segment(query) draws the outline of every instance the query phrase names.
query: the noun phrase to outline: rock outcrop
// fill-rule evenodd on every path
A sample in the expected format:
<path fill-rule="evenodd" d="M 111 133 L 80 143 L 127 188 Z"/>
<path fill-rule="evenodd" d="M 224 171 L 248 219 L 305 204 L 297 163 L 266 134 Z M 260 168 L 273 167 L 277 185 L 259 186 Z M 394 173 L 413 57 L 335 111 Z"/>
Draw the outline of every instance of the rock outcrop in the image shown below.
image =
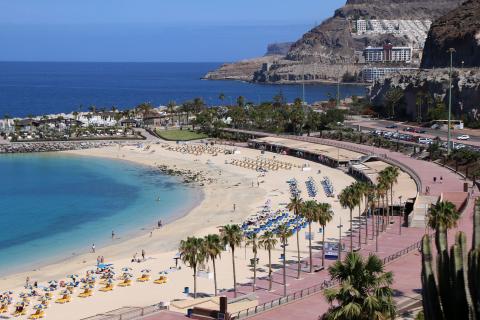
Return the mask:
<path fill-rule="evenodd" d="M 480 0 L 468 0 L 456 9 L 436 20 L 432 25 L 426 41 L 422 62 L 422 68 L 433 68 L 446 67 L 450 65 L 450 56 L 447 50 L 453 47 L 456 51 L 453 56 L 453 65 L 457 67 L 462 66 L 462 60 L 464 67 L 480 67 Z"/>
<path fill-rule="evenodd" d="M 406 115 L 412 119 L 416 119 L 418 110 L 417 103 L 418 94 L 426 94 L 434 100 L 436 99 L 441 101 L 447 106 L 448 100 L 449 69 L 437 69 L 433 70 L 422 70 L 396 76 L 376 82 L 370 89 L 370 97 L 372 104 L 381 106 L 385 104 L 385 96 L 388 91 L 394 88 L 400 88 L 404 90 L 404 96 L 403 101 L 406 108 Z M 454 71 L 452 79 L 452 114 L 458 119 L 462 119 L 479 120 L 480 104 L 480 69 L 469 69 L 457 70 Z M 422 113 L 424 119 L 427 112 L 428 105 L 425 103 Z"/>
<path fill-rule="evenodd" d="M 271 55 L 277 56 L 277 55 L 281 56 L 285 56 L 289 52 L 291 47 L 293 44 L 293 42 L 286 42 L 284 43 L 276 43 L 268 45 L 267 50 L 266 56 L 273 56 Z"/>
<path fill-rule="evenodd" d="M 239 62 L 223 64 L 220 68 L 211 71 L 207 73 L 204 77 L 204 79 L 213 80 L 230 80 L 249 81 L 253 81 L 255 72 L 262 69 L 262 66 L 266 63 L 273 63 L 277 59 L 281 59 L 283 56 L 270 55 L 264 57 L 240 61 Z"/>

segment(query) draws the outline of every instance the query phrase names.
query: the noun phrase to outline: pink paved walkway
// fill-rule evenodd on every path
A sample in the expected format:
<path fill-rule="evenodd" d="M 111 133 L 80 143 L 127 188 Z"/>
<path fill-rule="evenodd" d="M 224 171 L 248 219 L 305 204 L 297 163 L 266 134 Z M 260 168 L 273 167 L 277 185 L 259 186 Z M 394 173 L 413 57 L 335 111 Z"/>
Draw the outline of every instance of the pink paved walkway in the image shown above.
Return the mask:
<path fill-rule="evenodd" d="M 399 161 L 405 166 L 416 172 L 424 188 L 430 186 L 430 195 L 439 195 L 445 192 L 462 192 L 464 180 L 453 172 L 436 164 L 411 158 L 405 155 L 387 150 L 375 148 L 375 153 L 380 153 L 384 156 Z M 379 252 L 375 251 L 375 242 L 372 238 L 371 221 L 369 221 L 368 244 L 364 244 L 365 226 L 361 224 L 360 229 L 362 236 L 362 247 L 360 251 L 364 256 L 374 252 L 381 258 L 389 256 L 419 241 L 424 233 L 423 228 L 403 228 L 401 237 L 398 231 L 398 220 L 394 219 L 394 223 L 384 232 L 379 235 Z M 393 287 L 396 291 L 396 300 L 399 302 L 408 298 L 413 299 L 417 298 L 420 291 L 420 255 L 416 249 L 411 252 L 389 263 L 386 268 L 395 273 L 395 282 Z M 328 305 L 324 299 L 322 293 L 318 293 L 306 298 L 263 313 L 253 317 L 257 319 L 290 319 L 294 317 L 298 320 L 316 319 L 328 309 Z M 289 264 L 287 268 L 287 293 L 292 294 L 306 288 L 323 283 L 329 276 L 327 270 L 312 274 L 307 273 L 307 270 L 302 271 L 301 280 L 296 279 L 297 266 L 295 262 L 295 256 L 287 256 Z M 283 297 L 283 277 L 282 272 L 280 268 L 273 276 L 273 290 L 268 292 L 268 279 L 257 279 L 257 288 L 256 293 L 261 304 Z M 338 146 L 370 154 L 374 151 L 372 147 L 345 142 L 341 142 L 309 137 L 298 137 L 288 136 L 295 139 L 318 143 L 326 142 L 331 146 L 333 142 Z M 470 202 L 459 224 L 459 229 L 465 230 L 470 238 L 472 224 L 471 217 L 473 210 L 473 201 Z M 252 283 L 246 283 L 237 287 L 239 296 L 252 293 Z M 316 266 L 321 264 L 320 252 L 315 252 L 313 262 Z M 354 237 L 354 245 L 356 248 L 358 241 L 358 224 L 353 233 Z M 443 183 L 433 183 L 433 177 L 443 177 Z M 349 251 L 349 238 L 345 238 L 346 250 Z M 233 297 L 233 291 L 223 293 L 229 297 Z M 327 260 L 327 267 L 335 261 Z M 165 319 L 152 317 L 147 320 Z M 454 231 L 452 231 L 449 238 L 453 237 Z M 307 258 L 306 254 L 301 258 Z M 280 261 L 275 262 L 280 265 Z"/>

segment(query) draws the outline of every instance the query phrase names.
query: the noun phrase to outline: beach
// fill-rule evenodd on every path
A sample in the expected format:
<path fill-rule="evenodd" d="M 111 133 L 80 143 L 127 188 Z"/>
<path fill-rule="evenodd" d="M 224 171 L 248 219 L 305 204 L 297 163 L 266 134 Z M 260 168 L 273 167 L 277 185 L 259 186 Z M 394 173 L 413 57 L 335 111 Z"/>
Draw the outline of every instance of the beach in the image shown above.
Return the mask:
<path fill-rule="evenodd" d="M 342 171 L 297 158 L 270 153 L 261 154 L 259 150 L 235 147 L 236 154 L 189 154 L 168 150 L 167 146 L 174 148 L 176 143 L 161 143 L 140 146 L 119 146 L 64 152 L 71 154 L 92 157 L 101 157 L 124 161 L 129 161 L 143 165 L 168 168 L 198 173 L 204 178 L 194 184 L 203 191 L 203 199 L 192 210 L 176 220 L 159 228 L 154 225 L 147 227 L 132 239 L 124 239 L 121 234 L 106 247 L 97 247 L 95 253 L 87 253 L 28 272 L 7 276 L 0 279 L 0 288 L 21 292 L 27 276 L 33 281 L 43 284 L 50 280 L 63 280 L 67 274 L 75 273 L 84 276 L 86 271 L 94 268 L 98 256 L 103 256 L 106 263 L 113 263 L 118 271 L 123 267 L 131 267 L 134 277 L 140 276 L 142 269 L 152 269 L 152 278 L 158 277 L 158 272 L 175 266 L 174 258 L 180 241 L 190 236 L 204 236 L 211 233 L 218 233 L 219 227 L 231 223 L 240 223 L 263 208 L 266 201 L 270 201 L 272 209 L 283 208 L 290 198 L 289 186 L 286 181 L 296 177 L 304 200 L 311 199 L 306 191 L 305 181 L 311 176 L 319 183 L 325 175 L 332 181 L 336 194 L 355 180 Z M 193 291 L 192 270 L 181 263 L 182 269 L 168 275 L 168 284 L 135 283 L 130 287 L 122 288 L 116 287 L 113 292 L 99 292 L 95 288 L 93 297 L 84 299 L 76 297 L 79 291 L 74 294 L 71 303 L 59 305 L 52 302 L 46 312 L 48 319 L 79 319 L 126 306 L 146 306 L 165 301 L 187 298 L 182 290 L 188 286 Z M 337 240 L 340 218 L 344 226 L 349 221 L 349 210 L 341 207 L 336 197 L 327 198 L 320 186 L 316 201 L 331 203 L 335 218 L 326 227 L 326 239 L 332 241 Z M 295 164 L 293 168 L 268 171 L 263 177 L 253 169 L 231 165 L 232 160 L 264 158 L 273 159 L 274 155 L 276 160 Z M 252 272 L 248 265 L 253 255 L 251 247 L 236 249 L 237 281 L 243 283 L 251 280 Z M 218 289 L 230 289 L 233 285 L 230 252 L 224 252 L 217 262 Z M 198 292 L 212 294 L 214 290 L 213 279 L 198 277 Z M 259 249 L 258 277 L 265 276 L 267 271 L 267 252 Z M 305 229 L 300 232 L 302 258 L 309 257 Z M 130 261 L 136 252 L 138 257 L 143 249 L 146 253 L 146 260 L 139 263 Z M 281 249 L 278 245 L 272 254 L 273 263 L 278 263 Z M 287 259 L 294 259 L 296 255 L 295 246 L 290 246 L 287 252 Z M 314 225 L 315 243 L 322 239 L 318 226 Z M 213 270 L 210 263 L 205 265 L 206 271 Z M 230 150 L 235 148 L 218 146 Z M 310 169 L 302 169 L 303 165 Z"/>

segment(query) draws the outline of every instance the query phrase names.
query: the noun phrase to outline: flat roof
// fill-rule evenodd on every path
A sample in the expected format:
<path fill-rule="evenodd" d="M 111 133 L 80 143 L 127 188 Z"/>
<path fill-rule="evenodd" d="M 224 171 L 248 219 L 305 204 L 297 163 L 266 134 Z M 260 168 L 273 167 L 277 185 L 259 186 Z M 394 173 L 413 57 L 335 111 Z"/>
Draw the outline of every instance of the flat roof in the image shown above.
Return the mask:
<path fill-rule="evenodd" d="M 337 160 L 341 162 L 347 162 L 353 160 L 357 160 L 364 155 L 363 154 L 331 146 L 314 143 L 288 139 L 279 137 L 267 137 L 252 140 L 251 141 L 259 143 L 263 143 L 267 144 L 296 150 L 312 154 L 325 156 L 333 160 Z"/>

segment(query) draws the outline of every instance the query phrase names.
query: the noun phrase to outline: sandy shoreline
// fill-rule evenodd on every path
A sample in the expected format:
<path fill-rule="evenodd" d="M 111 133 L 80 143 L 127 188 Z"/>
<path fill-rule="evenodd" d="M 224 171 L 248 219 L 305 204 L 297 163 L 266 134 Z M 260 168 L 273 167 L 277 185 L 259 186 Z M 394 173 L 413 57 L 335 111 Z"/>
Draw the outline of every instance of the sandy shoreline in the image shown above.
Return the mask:
<path fill-rule="evenodd" d="M 83 254 L 61 262 L 45 266 L 33 271 L 8 276 L 0 278 L 0 288 L 9 288 L 19 292 L 27 276 L 41 284 L 53 279 L 63 280 L 66 274 L 75 273 L 82 275 L 94 266 L 98 255 L 103 255 L 108 263 L 114 263 L 118 270 L 124 266 L 131 266 L 136 277 L 144 267 L 152 269 L 154 278 L 158 272 L 174 265 L 174 256 L 180 240 L 192 235 L 199 236 L 218 232 L 218 227 L 230 223 L 241 223 L 246 217 L 257 212 L 267 199 L 271 200 L 274 209 L 286 203 L 290 197 L 286 180 L 294 177 L 299 180 L 305 199 L 309 198 L 305 190 L 304 182 L 311 175 L 319 182 L 324 175 L 329 176 L 333 183 L 337 192 L 352 182 L 353 178 L 338 170 L 300 159 L 276 155 L 277 158 L 299 165 L 309 163 L 311 171 L 305 172 L 298 168 L 268 172 L 265 177 L 259 177 L 257 171 L 226 164 L 230 159 L 254 158 L 260 155 L 260 151 L 240 148 L 241 155 L 194 155 L 168 151 L 158 144 L 154 144 L 147 150 L 131 146 L 71 151 L 65 152 L 71 154 L 131 161 L 142 165 L 153 166 L 165 165 L 171 168 L 200 172 L 214 182 L 202 186 L 203 200 L 186 215 L 154 232 L 150 238 L 150 230 L 136 237 L 104 247 L 98 248 L 96 253 Z M 189 268 L 184 267 L 170 276 L 171 280 L 167 285 L 136 284 L 128 288 L 118 288 L 112 293 L 96 293 L 95 297 L 84 300 L 75 297 L 69 305 L 52 305 L 47 309 L 48 319 L 78 319 L 127 305 L 144 306 L 177 298 L 183 298 L 182 289 L 186 286 L 192 287 L 191 272 Z M 326 198 L 320 189 L 317 200 L 331 203 L 335 213 L 335 218 L 327 228 L 327 239 L 335 240 L 337 231 L 335 226 L 341 216 L 344 222 L 349 212 L 340 206 L 336 198 Z M 230 254 L 226 251 L 218 263 L 218 278 L 219 288 L 229 289 L 232 285 Z M 236 254 L 239 283 L 247 280 L 252 276 L 248 266 L 251 250 L 241 248 Z M 213 293 L 213 281 L 201 278 L 198 284 L 200 292 Z M 138 264 L 130 262 L 131 256 L 143 249 L 147 252 L 147 261 Z M 258 276 L 264 276 L 265 252 L 261 251 L 259 256 L 261 261 Z M 302 255 L 306 256 L 307 250 L 302 230 Z M 277 249 L 273 254 L 276 260 L 280 253 Z M 267 153 L 265 157 L 272 158 L 275 154 Z"/>

